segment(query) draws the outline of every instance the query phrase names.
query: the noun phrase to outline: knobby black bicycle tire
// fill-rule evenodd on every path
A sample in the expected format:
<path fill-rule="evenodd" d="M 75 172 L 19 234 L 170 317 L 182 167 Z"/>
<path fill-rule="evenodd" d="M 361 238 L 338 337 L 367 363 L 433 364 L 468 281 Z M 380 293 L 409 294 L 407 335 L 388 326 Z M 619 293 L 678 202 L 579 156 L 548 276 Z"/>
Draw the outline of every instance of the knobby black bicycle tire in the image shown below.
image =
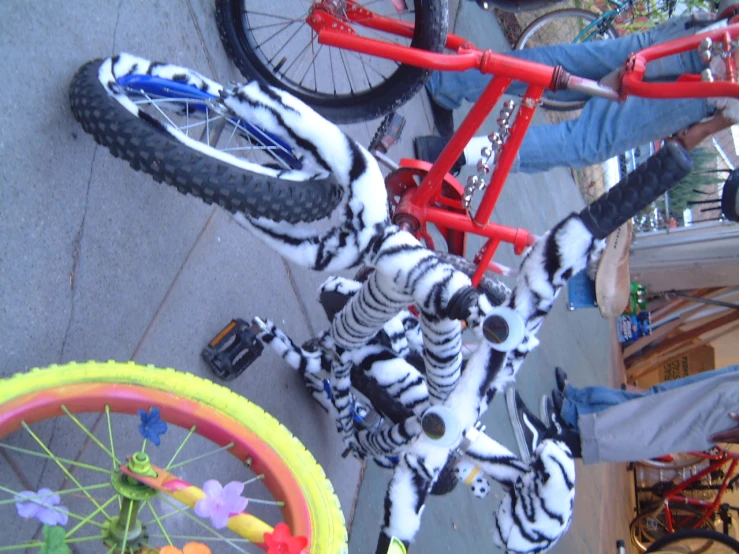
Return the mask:
<path fill-rule="evenodd" d="M 515 50 L 523 50 L 531 35 L 547 23 L 563 18 L 574 17 L 580 17 L 591 23 L 599 18 L 598 14 L 585 10 L 573 8 L 552 11 L 541 16 L 530 23 L 521 33 L 513 48 Z M 552 111 L 568 111 L 580 109 L 584 106 L 585 101 L 560 101 L 542 97 L 542 107 Z M 619 35 L 617 31 L 610 23 L 605 23 L 604 27 L 609 35 L 609 38 L 617 38 Z"/>
<path fill-rule="evenodd" d="M 291 86 L 277 78 L 270 67 L 264 64 L 250 46 L 244 27 L 244 0 L 216 0 L 216 18 L 222 43 L 229 57 L 244 76 L 286 90 L 308 104 L 326 118 L 337 123 L 351 123 L 379 118 L 396 109 L 410 99 L 426 82 L 431 71 L 402 63 L 386 80 L 377 86 L 357 94 L 334 95 L 321 93 L 311 93 L 305 89 Z M 445 45 L 448 22 L 448 0 L 414 0 L 416 18 L 415 33 L 411 43 L 412 47 L 440 53 Z"/>
<path fill-rule="evenodd" d="M 185 194 L 190 194 L 208 203 L 215 203 L 232 212 L 244 212 L 255 217 L 265 217 L 276 221 L 299 222 L 313 221 L 327 216 L 338 204 L 342 194 L 339 185 L 331 178 L 300 181 L 291 181 L 249 171 L 209 156 L 180 142 L 161 128 L 136 117 L 110 96 L 99 81 L 98 69 L 103 60 L 94 60 L 82 66 L 72 79 L 69 95 L 72 112 L 83 128 L 114 155 L 127 161 L 135 169 L 149 174 L 158 182 L 165 182 Z"/>
<path fill-rule="evenodd" d="M 646 550 L 646 554 L 659 553 L 663 549 L 678 541 L 688 539 L 704 539 L 711 540 L 732 548 L 734 552 L 739 553 L 739 541 L 721 532 L 702 529 L 692 529 L 677 532 L 667 535 L 656 541 Z"/>

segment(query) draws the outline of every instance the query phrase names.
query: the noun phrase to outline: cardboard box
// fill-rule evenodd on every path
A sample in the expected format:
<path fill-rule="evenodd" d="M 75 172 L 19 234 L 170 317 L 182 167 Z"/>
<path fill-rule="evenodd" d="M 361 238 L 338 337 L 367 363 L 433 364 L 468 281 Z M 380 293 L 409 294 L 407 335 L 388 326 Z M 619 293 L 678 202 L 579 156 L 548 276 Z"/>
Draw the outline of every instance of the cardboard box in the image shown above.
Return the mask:
<path fill-rule="evenodd" d="M 681 378 L 696 374 L 701 372 L 715 369 L 715 351 L 712 345 L 704 345 L 688 354 L 677 356 L 664 362 L 659 369 L 650 372 L 638 380 L 637 386 L 641 388 L 649 388 L 658 383 Z"/>

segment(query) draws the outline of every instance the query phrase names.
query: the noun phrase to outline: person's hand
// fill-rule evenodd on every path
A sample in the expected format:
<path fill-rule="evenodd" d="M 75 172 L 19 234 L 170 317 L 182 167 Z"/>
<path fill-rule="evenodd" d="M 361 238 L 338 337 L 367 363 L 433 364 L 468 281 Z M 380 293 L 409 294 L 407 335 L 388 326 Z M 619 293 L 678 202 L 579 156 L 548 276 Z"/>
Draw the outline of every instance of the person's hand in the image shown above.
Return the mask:
<path fill-rule="evenodd" d="M 670 139 L 677 140 L 685 149 L 690 150 L 696 147 L 701 142 L 708 137 L 719 131 L 729 127 L 733 124 L 732 120 L 726 117 L 722 113 L 718 113 L 710 118 L 699 122 L 677 133 Z"/>
<path fill-rule="evenodd" d="M 732 429 L 725 431 L 717 433 L 709 437 L 709 440 L 714 442 L 721 443 L 734 443 L 739 444 L 739 426 Z M 739 424 L 739 414 L 732 412 L 728 414 L 731 418 L 733 420 Z"/>

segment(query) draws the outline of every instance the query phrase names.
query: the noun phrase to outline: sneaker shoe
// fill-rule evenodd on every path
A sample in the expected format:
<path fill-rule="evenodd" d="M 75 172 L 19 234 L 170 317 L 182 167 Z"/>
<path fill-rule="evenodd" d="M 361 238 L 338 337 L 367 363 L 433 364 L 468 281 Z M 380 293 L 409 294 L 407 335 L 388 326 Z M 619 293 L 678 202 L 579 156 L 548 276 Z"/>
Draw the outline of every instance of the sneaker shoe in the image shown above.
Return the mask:
<path fill-rule="evenodd" d="M 621 314 L 627 306 L 629 300 L 630 290 L 629 252 L 632 236 L 633 222 L 630 220 L 607 238 L 606 247 L 601 256 L 596 275 L 596 297 L 599 310 L 604 318 L 614 318 Z"/>
<path fill-rule="evenodd" d="M 558 413 L 552 413 L 551 417 L 551 421 L 542 438 L 545 439 L 557 440 L 565 443 L 570 450 L 574 458 L 581 458 L 582 454 L 581 439 L 579 433 L 562 420 Z"/>
<path fill-rule="evenodd" d="M 557 389 L 562 392 L 563 392 L 567 384 L 568 380 L 567 373 L 563 371 L 560 367 L 555 367 L 555 378 Z"/>
<path fill-rule="evenodd" d="M 509 415 L 519 449 L 521 458 L 525 463 L 530 463 L 532 454 L 543 439 L 548 427 L 541 421 L 527 408 L 519 394 L 513 387 L 509 387 L 506 392 L 506 398 Z"/>
<path fill-rule="evenodd" d="M 428 162 L 433 163 L 437 160 L 442 151 L 448 143 L 448 138 L 436 136 L 423 136 L 414 138 L 414 150 L 417 159 Z M 463 152 L 450 170 L 453 175 L 457 175 L 467 161 Z"/>
<path fill-rule="evenodd" d="M 437 132 L 444 137 L 449 137 L 453 135 L 454 131 L 454 123 L 452 110 L 450 110 L 436 103 L 433 97 L 427 90 L 427 96 L 429 100 L 433 119 Z"/>
<path fill-rule="evenodd" d="M 554 390 L 551 395 L 552 399 L 553 411 L 552 413 L 561 414 L 565 398 L 563 393 L 558 390 Z"/>

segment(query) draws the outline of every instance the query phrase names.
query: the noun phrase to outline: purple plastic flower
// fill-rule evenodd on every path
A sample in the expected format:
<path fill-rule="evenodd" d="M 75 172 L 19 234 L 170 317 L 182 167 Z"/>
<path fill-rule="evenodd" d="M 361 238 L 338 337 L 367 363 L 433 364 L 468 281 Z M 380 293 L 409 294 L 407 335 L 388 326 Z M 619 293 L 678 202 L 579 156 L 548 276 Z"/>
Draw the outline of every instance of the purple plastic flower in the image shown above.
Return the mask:
<path fill-rule="evenodd" d="M 139 426 L 139 431 L 143 437 L 158 446 L 160 445 L 160 435 L 164 434 L 167 430 L 167 423 L 160 420 L 160 410 L 156 407 L 152 407 L 148 413 L 141 409 L 138 410 L 138 414 L 141 419 L 141 423 Z"/>
<path fill-rule="evenodd" d="M 204 518 L 209 517 L 214 528 L 221 529 L 227 526 L 230 515 L 243 512 L 248 503 L 247 499 L 241 496 L 245 485 L 241 482 L 233 481 L 229 483 L 224 487 L 216 480 L 209 480 L 204 483 L 203 488 L 206 497 L 198 501 L 195 505 L 194 511 L 200 517 Z"/>
<path fill-rule="evenodd" d="M 50 489 L 42 488 L 38 492 L 28 491 L 23 491 L 14 496 L 17 514 L 25 519 L 36 518 L 48 526 L 65 525 L 68 520 L 68 509 L 60 505 L 60 495 L 53 493 Z"/>

